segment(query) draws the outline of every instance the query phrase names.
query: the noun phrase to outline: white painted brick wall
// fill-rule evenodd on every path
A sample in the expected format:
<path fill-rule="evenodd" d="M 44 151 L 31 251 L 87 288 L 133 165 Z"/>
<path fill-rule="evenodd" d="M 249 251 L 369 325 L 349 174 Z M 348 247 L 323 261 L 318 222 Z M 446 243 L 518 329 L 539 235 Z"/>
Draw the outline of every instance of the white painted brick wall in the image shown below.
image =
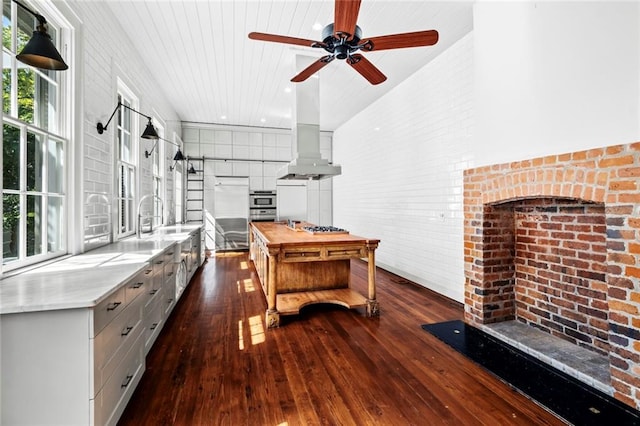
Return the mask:
<path fill-rule="evenodd" d="M 377 264 L 457 300 L 463 300 L 463 255 L 462 171 L 466 168 L 473 123 L 473 37 L 470 33 L 433 61 L 337 130 L 333 138 L 333 158 L 342 168 L 342 176 L 333 178 L 333 224 L 358 235 L 382 240 L 375 256 Z"/>
<path fill-rule="evenodd" d="M 82 140 L 73 142 L 83 145 L 84 169 L 82 174 L 84 198 L 81 202 L 85 217 L 84 235 L 79 236 L 84 240 L 85 251 L 106 241 L 102 240 L 91 241 L 89 224 L 98 225 L 94 216 L 90 221 L 88 216 L 104 210 L 94 197 L 89 198 L 93 193 L 106 194 L 111 204 L 112 218 L 116 209 L 114 189 L 115 173 L 114 165 L 115 157 L 114 121 L 108 126 L 108 131 L 101 135 L 96 132 L 96 122 L 106 123 L 116 104 L 117 79 L 121 78 L 136 95 L 140 103 L 139 110 L 144 114 L 156 117 L 164 122 L 165 138 L 171 140 L 170 135 L 182 133 L 179 118 L 159 89 L 162 84 L 151 79 L 149 71 L 115 19 L 111 11 L 103 2 L 71 1 L 69 5 L 83 23 L 82 40 L 83 63 L 74 64 L 81 72 L 83 104 L 79 109 L 79 117 L 82 117 L 84 131 Z M 139 197 L 151 192 L 151 159 L 144 158 L 144 151 L 152 149 L 150 141 L 141 141 L 139 145 Z M 172 174 L 168 170 L 176 148 L 167 143 L 165 148 L 166 160 L 166 177 L 165 184 L 168 194 L 164 203 L 169 217 L 175 217 Z M 111 229 L 112 223 L 106 223 L 90 229 Z M 145 120 L 140 117 L 140 131 L 144 130 Z"/>

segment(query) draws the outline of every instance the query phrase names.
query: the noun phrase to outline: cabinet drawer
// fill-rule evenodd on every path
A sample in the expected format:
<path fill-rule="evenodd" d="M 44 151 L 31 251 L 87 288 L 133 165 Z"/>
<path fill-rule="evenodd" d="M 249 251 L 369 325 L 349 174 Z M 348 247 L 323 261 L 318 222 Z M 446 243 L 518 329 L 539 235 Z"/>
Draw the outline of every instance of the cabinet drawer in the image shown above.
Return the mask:
<path fill-rule="evenodd" d="M 293 247 L 291 248 L 286 248 L 282 253 L 282 261 L 294 262 L 313 261 L 321 260 L 323 252 L 321 247 L 305 247 L 297 248 Z"/>
<path fill-rule="evenodd" d="M 154 273 L 153 277 L 151 279 L 151 286 L 149 292 L 150 295 L 153 295 L 160 291 L 164 282 L 164 277 L 163 270 L 159 270 L 161 271 L 157 273 Z"/>
<path fill-rule="evenodd" d="M 112 294 L 106 299 L 96 306 L 93 310 L 94 331 L 93 335 L 95 336 L 124 309 L 126 303 L 125 288 L 121 286 L 117 291 Z"/>
<path fill-rule="evenodd" d="M 176 265 L 172 260 L 169 262 L 164 264 L 164 275 L 165 283 L 171 281 L 175 281 L 175 277 Z"/>
<path fill-rule="evenodd" d="M 163 301 L 164 317 L 167 318 L 174 306 L 176 301 L 176 291 L 175 282 L 170 283 L 172 284 L 166 283 L 163 289 Z"/>
<path fill-rule="evenodd" d="M 365 247 L 352 246 L 354 247 L 346 246 L 340 246 L 334 247 L 328 246 L 325 248 L 326 252 L 326 259 L 341 259 L 358 258 L 362 258 L 366 257 Z"/>
<path fill-rule="evenodd" d="M 137 335 L 139 335 L 143 327 L 142 318 L 142 312 L 144 299 L 141 297 L 136 299 L 131 303 L 108 325 L 94 338 L 94 392 L 97 392 L 111 375 L 114 369 L 120 362 L 123 356 L 128 350 Z"/>
<path fill-rule="evenodd" d="M 146 298 L 143 310 L 143 317 L 146 317 L 157 305 L 161 304 L 162 294 L 161 288 L 157 290 L 151 290 L 148 294 Z"/>
<path fill-rule="evenodd" d="M 151 268 L 147 268 L 140 273 L 133 279 L 128 282 L 125 286 L 125 299 L 126 303 L 130 303 L 132 301 L 141 294 L 148 293 L 150 287 L 151 277 Z"/>
<path fill-rule="evenodd" d="M 151 261 L 154 275 L 162 272 L 163 267 L 164 263 L 164 255 L 162 254 L 158 256 L 157 256 Z"/>
<path fill-rule="evenodd" d="M 142 329 L 140 328 L 135 341 L 111 375 L 107 380 L 100 392 L 95 397 L 94 401 L 95 425 L 115 425 L 118 420 L 144 372 L 144 359 L 143 336 Z"/>
<path fill-rule="evenodd" d="M 152 309 L 149 313 L 145 315 L 144 322 L 144 326 L 145 354 L 147 354 L 151 348 L 161 330 L 163 326 L 163 304 L 154 304 Z"/>
<path fill-rule="evenodd" d="M 179 251 L 179 247 L 175 244 L 172 245 L 172 246 L 167 249 L 164 253 L 163 257 L 165 266 L 168 263 L 172 263 L 175 261 L 176 255 Z"/>

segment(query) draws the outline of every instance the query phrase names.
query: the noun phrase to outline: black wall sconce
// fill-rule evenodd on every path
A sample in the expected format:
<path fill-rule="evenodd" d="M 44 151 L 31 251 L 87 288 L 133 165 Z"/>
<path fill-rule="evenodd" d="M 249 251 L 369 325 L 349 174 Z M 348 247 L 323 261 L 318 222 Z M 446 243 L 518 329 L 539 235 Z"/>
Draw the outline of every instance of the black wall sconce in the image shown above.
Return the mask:
<path fill-rule="evenodd" d="M 148 119 L 148 122 L 144 131 L 140 138 L 148 139 L 152 139 L 157 140 L 159 137 L 152 123 L 151 117 L 141 113 L 138 111 L 124 104 L 119 101 L 118 104 L 112 113 L 109 119 L 105 125 L 100 122 L 97 123 L 97 132 L 102 135 L 104 131 L 107 130 L 107 127 L 113 118 L 116 112 L 122 107 L 126 108 L 131 111 L 136 113 Z"/>
<path fill-rule="evenodd" d="M 169 170 L 172 171 L 174 170 L 176 165 L 178 161 L 182 161 L 186 159 L 180 149 L 179 147 L 178 150 L 174 156 L 173 161 L 174 159 L 174 165 L 169 167 Z"/>
<path fill-rule="evenodd" d="M 47 21 L 43 16 L 31 10 L 21 3 L 15 0 L 12 0 L 18 5 L 31 14 L 38 20 L 38 24 L 31 38 L 21 51 L 16 57 L 16 59 L 28 65 L 43 69 L 54 70 L 67 70 L 68 66 L 63 59 L 53 43 L 50 36 L 47 31 Z"/>
<path fill-rule="evenodd" d="M 194 167 L 192 163 L 189 163 L 190 166 L 188 170 L 188 174 L 196 174 L 197 172 Z"/>
<path fill-rule="evenodd" d="M 176 146 L 178 146 L 178 149 L 173 159 L 174 160 L 174 164 L 173 166 L 169 166 L 169 171 L 173 171 L 178 161 L 183 161 L 185 158 L 179 147 L 179 145 L 174 142 L 171 141 L 163 138 L 158 138 L 158 140 L 162 140 L 166 142 L 168 142 Z M 149 158 L 157 146 L 158 142 L 157 140 L 156 142 L 152 148 L 150 152 L 145 150 L 144 156 L 145 154 L 145 158 Z M 188 173 L 192 173 L 190 168 L 188 172 Z M 195 173 L 195 170 L 192 172 Z M 193 168 L 193 166 L 190 167 Z"/>

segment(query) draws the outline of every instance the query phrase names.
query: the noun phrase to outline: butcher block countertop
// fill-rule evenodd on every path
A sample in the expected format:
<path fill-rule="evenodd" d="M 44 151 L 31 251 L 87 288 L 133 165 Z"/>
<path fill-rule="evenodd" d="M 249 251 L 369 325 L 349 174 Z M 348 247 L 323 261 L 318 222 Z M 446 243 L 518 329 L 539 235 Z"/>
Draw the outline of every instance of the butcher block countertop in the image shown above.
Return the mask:
<path fill-rule="evenodd" d="M 271 248 L 281 245 L 294 245 L 321 244 L 344 243 L 354 242 L 359 243 L 363 242 L 372 243 L 379 243 L 379 239 L 373 239 L 365 238 L 353 235 L 347 232 L 341 232 L 313 233 L 305 231 L 302 226 L 314 226 L 305 222 L 297 223 L 295 229 L 289 227 L 286 222 L 252 222 L 251 224 L 262 236 L 267 246 Z"/>

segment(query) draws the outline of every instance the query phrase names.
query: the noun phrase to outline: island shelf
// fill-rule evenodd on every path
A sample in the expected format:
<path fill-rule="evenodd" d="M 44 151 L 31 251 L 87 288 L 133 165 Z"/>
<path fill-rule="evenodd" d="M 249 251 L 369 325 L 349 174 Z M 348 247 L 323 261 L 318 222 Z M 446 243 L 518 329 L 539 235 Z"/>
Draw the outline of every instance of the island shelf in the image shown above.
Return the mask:
<path fill-rule="evenodd" d="M 302 227 L 311 224 L 301 223 L 298 228 L 292 228 L 281 222 L 251 222 L 250 227 L 250 257 L 254 264 L 267 301 L 266 324 L 269 329 L 280 325 L 280 315 L 295 315 L 306 305 L 317 303 L 330 303 L 342 305 L 350 309 L 362 307 L 366 307 L 367 316 L 379 316 L 379 306 L 376 298 L 375 265 L 375 252 L 380 240 L 363 238 L 344 232 L 311 233 L 302 231 Z M 350 260 L 354 258 L 366 258 L 368 262 L 368 289 L 366 297 L 351 288 Z"/>

